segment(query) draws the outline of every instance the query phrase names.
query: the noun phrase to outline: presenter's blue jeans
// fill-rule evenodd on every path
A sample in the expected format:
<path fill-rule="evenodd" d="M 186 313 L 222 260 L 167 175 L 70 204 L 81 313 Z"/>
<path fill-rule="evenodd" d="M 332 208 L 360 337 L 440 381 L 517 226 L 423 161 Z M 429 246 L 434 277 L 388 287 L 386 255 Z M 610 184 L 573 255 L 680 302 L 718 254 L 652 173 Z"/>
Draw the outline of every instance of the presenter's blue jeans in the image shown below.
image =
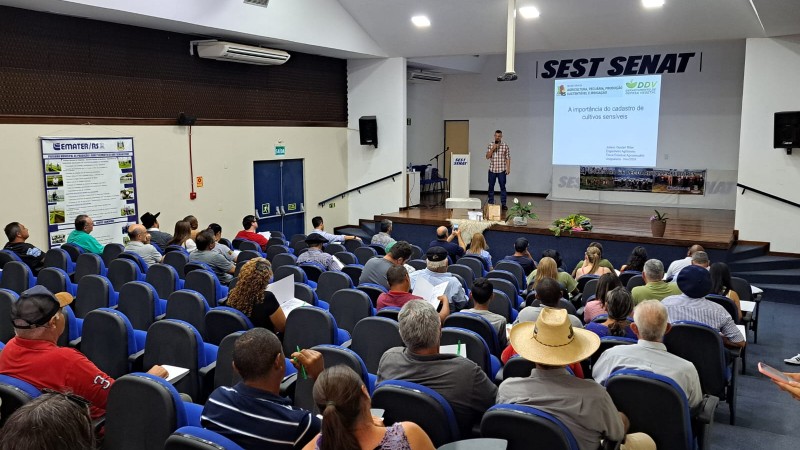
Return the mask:
<path fill-rule="evenodd" d="M 507 199 L 506 186 L 506 175 L 505 171 L 499 173 L 495 173 L 490 171 L 488 173 L 488 180 L 489 184 L 488 193 L 488 203 L 493 204 L 494 202 L 494 194 L 495 182 L 499 180 L 499 184 L 501 192 L 501 204 L 505 207 Z"/>

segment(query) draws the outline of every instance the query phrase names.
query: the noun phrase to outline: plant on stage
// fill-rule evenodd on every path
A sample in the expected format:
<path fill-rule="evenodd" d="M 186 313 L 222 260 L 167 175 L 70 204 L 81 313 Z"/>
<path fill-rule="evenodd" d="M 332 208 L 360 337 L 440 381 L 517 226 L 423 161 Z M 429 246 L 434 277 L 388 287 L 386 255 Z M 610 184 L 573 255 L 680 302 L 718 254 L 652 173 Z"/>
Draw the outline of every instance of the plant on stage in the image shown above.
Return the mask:
<path fill-rule="evenodd" d="M 666 223 L 668 219 L 667 217 L 667 213 L 660 213 L 656 210 L 654 210 L 655 214 L 655 215 L 651 216 L 650 219 L 651 222 L 657 221 Z"/>
<path fill-rule="evenodd" d="M 592 227 L 591 221 L 588 217 L 578 214 L 572 214 L 566 217 L 557 219 L 554 221 L 549 229 L 554 232 L 554 236 L 559 236 L 563 233 L 571 234 L 574 231 L 591 231 Z"/>
<path fill-rule="evenodd" d="M 514 203 L 509 210 L 508 217 L 518 217 L 527 218 L 535 220 L 538 219 L 538 216 L 532 212 L 533 206 L 530 200 L 526 205 L 520 202 L 518 198 L 514 198 L 513 203 Z"/>

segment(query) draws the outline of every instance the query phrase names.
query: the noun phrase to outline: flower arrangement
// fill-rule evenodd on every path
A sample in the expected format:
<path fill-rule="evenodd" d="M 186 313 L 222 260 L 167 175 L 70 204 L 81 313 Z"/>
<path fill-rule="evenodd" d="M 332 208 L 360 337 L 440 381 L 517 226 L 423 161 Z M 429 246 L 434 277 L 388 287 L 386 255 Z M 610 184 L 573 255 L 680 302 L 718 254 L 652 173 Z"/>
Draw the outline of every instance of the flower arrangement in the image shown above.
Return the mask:
<path fill-rule="evenodd" d="M 563 233 L 567 233 L 570 234 L 575 231 L 579 232 L 582 231 L 591 231 L 592 228 L 591 219 L 585 216 L 578 214 L 572 214 L 567 217 L 556 219 L 549 228 L 553 232 L 555 236 L 559 236 Z"/>
<path fill-rule="evenodd" d="M 653 222 L 657 221 L 666 223 L 668 219 L 667 217 L 667 213 L 660 213 L 656 210 L 654 208 L 655 215 L 654 215 L 650 217 L 650 221 Z"/>
<path fill-rule="evenodd" d="M 513 204 L 509 210 L 509 217 L 516 217 L 529 218 L 534 220 L 538 219 L 538 216 L 532 212 L 533 206 L 530 200 L 526 205 L 520 202 L 517 197 L 513 199 Z"/>

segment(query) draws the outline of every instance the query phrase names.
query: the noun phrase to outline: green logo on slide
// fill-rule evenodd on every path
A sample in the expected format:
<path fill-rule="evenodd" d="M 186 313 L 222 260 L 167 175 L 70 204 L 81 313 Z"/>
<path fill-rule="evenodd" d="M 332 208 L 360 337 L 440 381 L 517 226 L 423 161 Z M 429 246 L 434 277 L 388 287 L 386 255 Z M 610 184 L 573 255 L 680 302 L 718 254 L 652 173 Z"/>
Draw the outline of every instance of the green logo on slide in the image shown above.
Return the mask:
<path fill-rule="evenodd" d="M 626 86 L 630 89 L 636 88 L 637 86 L 637 82 L 635 81 L 630 81 L 626 83 Z"/>

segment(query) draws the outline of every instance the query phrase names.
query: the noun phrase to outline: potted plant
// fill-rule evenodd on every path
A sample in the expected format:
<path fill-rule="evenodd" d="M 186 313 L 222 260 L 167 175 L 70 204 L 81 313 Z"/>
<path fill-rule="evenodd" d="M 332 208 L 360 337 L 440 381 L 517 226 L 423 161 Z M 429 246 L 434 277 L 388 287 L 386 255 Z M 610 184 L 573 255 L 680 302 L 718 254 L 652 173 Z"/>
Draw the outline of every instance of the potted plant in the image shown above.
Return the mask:
<path fill-rule="evenodd" d="M 655 215 L 650 217 L 651 231 L 653 237 L 663 237 L 667 223 L 668 218 L 666 213 L 661 213 L 655 209 Z"/>
<path fill-rule="evenodd" d="M 579 232 L 584 231 L 591 231 L 593 227 L 589 218 L 579 214 L 572 214 L 567 217 L 556 219 L 549 228 L 553 232 L 555 236 L 559 236 L 565 232 L 569 234 L 575 231 Z"/>
<path fill-rule="evenodd" d="M 520 202 L 518 198 L 514 198 L 512 207 L 509 210 L 508 216 L 512 218 L 513 225 L 519 226 L 523 226 L 527 225 L 527 219 L 537 220 L 538 216 L 532 212 L 533 206 L 530 200 L 526 205 Z"/>

